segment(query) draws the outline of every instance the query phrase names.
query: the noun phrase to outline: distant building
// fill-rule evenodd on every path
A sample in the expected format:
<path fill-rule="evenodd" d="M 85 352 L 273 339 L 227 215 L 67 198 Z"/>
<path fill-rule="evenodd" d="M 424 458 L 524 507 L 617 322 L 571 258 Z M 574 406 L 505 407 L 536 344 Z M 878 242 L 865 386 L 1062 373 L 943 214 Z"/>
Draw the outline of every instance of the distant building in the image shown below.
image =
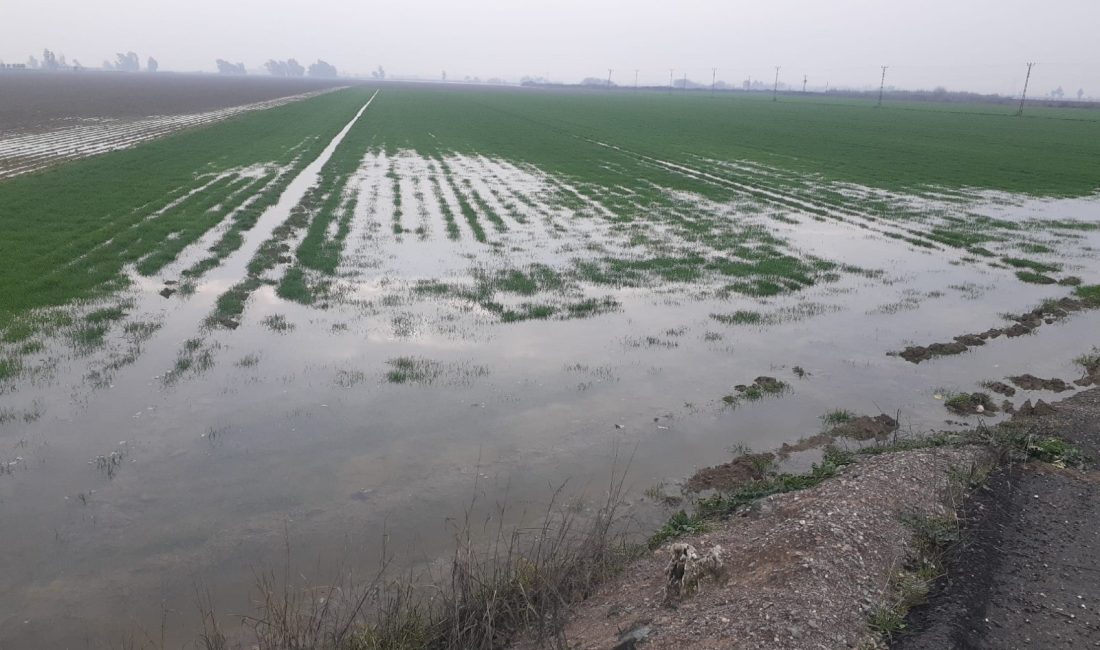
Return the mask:
<path fill-rule="evenodd" d="M 9 64 L 5 63 L 0 63 L 0 70 L 26 70 L 28 66 L 24 63 L 13 63 Z"/>

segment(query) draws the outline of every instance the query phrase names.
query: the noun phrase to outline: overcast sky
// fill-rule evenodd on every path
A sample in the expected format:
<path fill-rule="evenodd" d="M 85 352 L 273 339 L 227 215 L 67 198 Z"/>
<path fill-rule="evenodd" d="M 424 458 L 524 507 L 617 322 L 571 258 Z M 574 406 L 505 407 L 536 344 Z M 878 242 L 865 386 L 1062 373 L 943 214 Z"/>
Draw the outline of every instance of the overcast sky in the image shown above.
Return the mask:
<path fill-rule="evenodd" d="M 0 60 L 19 63 L 46 47 L 93 68 L 123 50 L 156 57 L 164 70 L 213 70 L 216 57 L 242 62 L 256 74 L 267 59 L 294 57 L 304 64 L 322 57 L 344 72 L 364 74 L 381 64 L 391 76 L 438 78 L 444 69 L 452 80 L 472 76 L 517 80 L 526 74 L 573 82 L 587 76 L 604 77 L 612 67 L 615 82 L 632 85 L 636 68 L 643 83 L 668 83 L 668 69 L 709 84 L 712 67 L 718 67 L 718 78 L 737 84 L 749 77 L 771 81 L 778 64 L 782 81 L 798 86 L 807 74 L 810 86 L 877 87 L 880 65 L 890 65 L 886 81 L 904 88 L 943 87 L 1012 94 L 1022 86 L 1026 60 L 1039 61 L 1033 77 L 1035 95 L 1062 85 L 1069 95 L 1082 86 L 1088 95 L 1100 96 L 1100 0 L 669 0 L 559 0 L 540 2 L 517 0 L 123 0 L 0 0 Z"/>

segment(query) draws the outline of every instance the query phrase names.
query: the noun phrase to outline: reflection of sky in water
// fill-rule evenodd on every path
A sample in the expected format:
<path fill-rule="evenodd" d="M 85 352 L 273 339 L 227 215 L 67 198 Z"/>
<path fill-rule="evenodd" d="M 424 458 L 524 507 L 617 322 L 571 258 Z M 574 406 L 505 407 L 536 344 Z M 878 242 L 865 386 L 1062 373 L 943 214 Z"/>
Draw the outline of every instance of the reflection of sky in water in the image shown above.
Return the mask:
<path fill-rule="evenodd" d="M 295 559 L 312 570 L 319 556 L 329 562 L 306 577 L 321 584 L 339 559 L 364 572 L 376 562 L 383 529 L 407 562 L 432 558 L 448 545 L 446 518 L 460 514 L 475 493 L 475 477 L 488 502 L 499 499 L 536 512 L 552 487 L 570 478 L 570 489 L 599 497 L 615 447 L 633 457 L 630 480 L 635 493 L 661 480 L 688 474 L 693 467 L 721 462 L 735 443 L 769 448 L 819 430 L 819 415 L 837 407 L 865 413 L 901 411 L 903 427 L 917 432 L 940 426 L 949 415 L 931 395 L 942 389 L 975 390 L 977 382 L 1022 372 L 1073 379 L 1072 358 L 1096 344 L 1100 313 L 1081 314 L 1017 340 L 998 339 L 962 355 L 915 366 L 884 354 L 912 343 L 925 344 L 998 325 L 1004 312 L 1018 312 L 1067 289 L 1020 284 L 1006 271 L 953 262 L 952 254 L 931 253 L 843 224 L 800 218 L 797 225 L 771 220 L 767 208 L 740 221 L 765 225 L 796 250 L 885 272 L 882 280 L 853 275 L 791 295 L 766 299 L 697 297 L 707 287 L 676 285 L 647 289 L 582 288 L 593 295 L 617 297 L 622 310 L 588 319 L 502 323 L 462 298 L 419 296 L 410 290 L 418 278 L 469 283 L 471 268 L 498 269 L 598 255 L 584 248 L 589 237 L 624 251 L 628 236 L 596 218 L 574 218 L 550 205 L 551 181 L 529 170 L 477 156 L 448 162 L 497 208 L 487 186 L 520 188 L 536 207 L 515 203 L 529 221 L 502 234 L 483 224 L 499 249 L 474 244 L 456 205 L 452 209 L 464 235 L 458 245 L 448 241 L 430 183 L 420 183 L 427 203 L 402 196 L 405 228 L 415 228 L 423 206 L 432 232 L 427 241 L 410 232 L 392 239 L 389 161 L 367 165 L 357 179 L 361 199 L 337 287 L 343 299 L 323 310 L 284 302 L 267 286 L 254 293 L 238 329 L 201 333 L 207 346 L 217 345 L 214 368 L 164 389 L 160 381 L 223 291 L 235 283 L 255 247 L 291 206 L 286 199 L 261 221 L 240 253 L 202 280 L 192 297 L 160 298 L 160 284 L 142 281 L 134 288 L 137 312 L 164 321 L 135 363 L 116 373 L 112 388 L 92 392 L 81 384 L 88 358 L 59 363 L 56 383 L 27 387 L 4 399 L 48 404 L 42 420 L 1 430 L 4 446 L 25 439 L 28 470 L 0 480 L 7 563 L 0 584 L 0 638 L 49 633 L 56 611 L 80 616 L 54 628 L 60 634 L 114 624 L 127 611 L 139 621 L 159 621 L 161 600 L 171 605 L 174 634 L 190 634 L 194 580 L 206 582 L 226 609 L 239 610 L 255 566 L 279 561 L 286 529 Z M 730 409 L 719 398 L 762 374 L 791 382 L 792 394 Z M 402 355 L 438 361 L 441 373 L 431 385 L 386 383 L 387 361 Z M 821 303 L 820 314 L 763 327 L 723 325 L 710 316 L 748 308 L 771 316 L 796 313 L 809 303 Z M 116 449 L 124 439 L 130 452 L 114 480 L 103 478 L 87 460 Z M 397 155 L 401 176 L 427 172 L 420 158 Z M 295 328 L 279 334 L 261 324 L 271 314 L 282 314 Z M 1088 280 L 1100 281 L 1094 264 L 1079 273 Z M 1066 202 L 1046 202 L 1044 208 L 1070 212 Z M 800 381 L 790 370 L 796 364 L 811 373 Z M 260 359 L 253 367 L 236 363 L 252 353 Z M 290 197 L 309 185 L 295 180 Z M 73 500 L 94 490 L 86 506 Z"/>

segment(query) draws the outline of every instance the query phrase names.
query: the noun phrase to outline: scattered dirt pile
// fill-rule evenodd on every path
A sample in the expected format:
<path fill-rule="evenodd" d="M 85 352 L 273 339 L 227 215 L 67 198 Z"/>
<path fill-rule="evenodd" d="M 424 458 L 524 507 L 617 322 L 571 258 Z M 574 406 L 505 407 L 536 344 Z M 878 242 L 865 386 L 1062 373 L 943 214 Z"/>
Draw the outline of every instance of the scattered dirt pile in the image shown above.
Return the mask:
<path fill-rule="evenodd" d="M 952 470 L 964 471 L 991 461 L 988 449 L 970 446 L 910 451 L 866 457 L 843 469 L 838 476 L 810 489 L 769 497 L 746 516 L 732 518 L 714 532 L 679 539 L 644 557 L 576 608 L 564 631 L 566 647 L 580 649 L 635 648 L 842 648 L 868 641 L 867 615 L 881 602 L 889 579 L 910 553 L 911 531 L 900 521 L 903 514 L 943 515 Z M 703 556 L 720 546 L 724 581 L 703 579 L 693 593 L 684 594 L 675 607 L 665 604 L 672 544 L 688 544 Z"/>
<path fill-rule="evenodd" d="M 913 363 L 919 363 L 936 357 L 961 354 L 971 347 L 984 345 L 986 341 L 1003 335 L 1010 338 L 1029 334 L 1045 323 L 1050 325 L 1067 317 L 1072 313 L 1095 307 L 1092 303 L 1074 298 L 1065 297 L 1056 301 L 1051 301 L 1026 313 L 1007 317 L 1015 324 L 1005 328 L 992 328 L 981 333 L 956 336 L 953 341 L 945 343 L 934 343 L 927 346 L 910 346 L 899 352 L 887 353 L 893 356 L 898 356 Z"/>
<path fill-rule="evenodd" d="M 710 489 L 722 491 L 732 490 L 749 482 L 764 479 L 777 457 L 771 453 L 758 453 L 739 456 L 730 462 L 715 466 L 703 468 L 698 471 L 686 482 L 685 487 L 689 492 L 699 492 Z"/>
<path fill-rule="evenodd" d="M 837 438 L 847 438 L 862 441 L 873 439 L 878 440 L 884 440 L 898 429 L 897 419 L 885 414 L 875 416 L 862 415 L 837 425 L 827 431 L 802 439 L 795 443 L 783 443 L 775 455 L 780 460 L 785 460 L 795 453 L 824 447 L 835 442 Z"/>
<path fill-rule="evenodd" d="M 1030 374 L 1009 377 L 1009 380 L 1018 387 L 1025 390 L 1049 390 L 1057 393 L 1071 390 L 1074 388 L 1062 379 L 1055 378 L 1049 379 L 1042 379 Z"/>
<path fill-rule="evenodd" d="M 898 421 L 885 413 L 873 417 L 864 415 L 855 418 L 834 428 L 830 432 L 833 436 L 850 438 L 862 441 L 873 439 L 882 440 L 898 429 Z"/>
<path fill-rule="evenodd" d="M 755 390 L 764 393 L 776 393 L 781 392 L 787 388 L 787 384 L 773 377 L 765 376 L 761 376 L 756 378 L 752 384 L 748 385 L 740 384 L 735 386 L 735 390 L 740 393 L 750 393 Z"/>
<path fill-rule="evenodd" d="M 1038 417 L 1052 415 L 1056 412 L 1056 408 L 1042 400 L 1037 400 L 1033 405 L 1031 400 L 1026 400 L 1013 414 L 1014 419 L 1019 418 Z"/>
<path fill-rule="evenodd" d="M 945 407 L 953 413 L 960 415 L 969 415 L 992 414 L 998 412 L 998 408 L 992 401 L 988 394 L 980 392 L 973 393 L 962 393 L 954 395 L 945 401 Z"/>
<path fill-rule="evenodd" d="M 984 387 L 995 393 L 1009 397 L 1016 395 L 1016 389 L 1009 385 L 999 381 L 991 381 L 983 384 Z"/>

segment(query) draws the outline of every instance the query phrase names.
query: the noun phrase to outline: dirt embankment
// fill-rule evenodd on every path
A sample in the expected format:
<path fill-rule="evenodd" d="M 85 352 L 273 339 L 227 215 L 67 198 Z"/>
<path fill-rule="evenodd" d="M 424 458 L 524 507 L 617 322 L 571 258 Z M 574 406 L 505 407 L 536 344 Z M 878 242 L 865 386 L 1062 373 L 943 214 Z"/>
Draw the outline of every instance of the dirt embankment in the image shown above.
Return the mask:
<path fill-rule="evenodd" d="M 564 632 L 569 648 L 789 648 L 793 649 L 849 647 L 872 641 L 867 618 L 886 596 L 891 578 L 909 555 L 912 534 L 901 516 L 942 516 L 947 512 L 953 471 L 966 472 L 992 461 L 988 447 L 960 446 L 868 456 L 842 468 L 838 476 L 810 489 L 768 497 L 747 513 L 717 525 L 713 531 L 679 539 L 644 557 L 578 607 Z M 665 597 L 670 550 L 680 543 L 688 543 L 702 556 L 721 546 L 724 581 L 703 580 L 697 592 L 686 594 L 671 605 Z"/>
<path fill-rule="evenodd" d="M 815 487 L 768 497 L 726 521 L 712 522 L 710 531 L 667 541 L 575 607 L 557 643 L 573 649 L 686 648 L 881 648 L 889 641 L 902 648 L 1089 648 L 1100 635 L 1100 583 L 1095 580 L 1100 564 L 1100 474 L 1068 470 L 1047 463 L 999 464 L 996 449 L 985 445 L 948 445 L 861 457 Z M 901 582 L 921 570 L 913 564 L 922 553 L 914 521 L 953 521 L 957 512 L 963 518 L 963 542 L 951 546 L 945 561 L 948 570 L 927 605 L 912 609 L 904 625 L 892 625 L 888 639 L 874 629 L 875 617 L 896 607 Z M 1034 439 L 1078 446 L 1094 458 L 1100 458 L 1100 388 L 1085 391 L 1038 414 L 1017 414 L 1012 425 Z M 696 475 L 695 480 L 756 479 L 768 457 L 749 457 Z M 972 480 L 993 468 L 990 480 L 975 495 L 965 497 Z M 518 647 L 541 647 L 529 640 Z"/>

